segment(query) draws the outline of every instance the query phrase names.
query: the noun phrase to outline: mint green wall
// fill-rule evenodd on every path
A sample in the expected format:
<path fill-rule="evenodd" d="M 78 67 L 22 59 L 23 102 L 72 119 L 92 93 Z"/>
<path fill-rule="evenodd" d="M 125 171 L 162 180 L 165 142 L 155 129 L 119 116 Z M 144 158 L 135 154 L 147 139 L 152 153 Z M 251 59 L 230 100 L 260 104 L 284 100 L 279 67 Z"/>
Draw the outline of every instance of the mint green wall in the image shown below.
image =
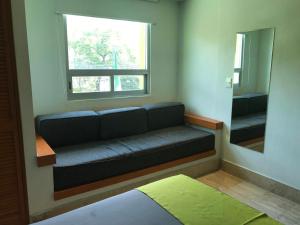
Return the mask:
<path fill-rule="evenodd" d="M 178 8 L 176 1 L 166 0 L 160 1 L 160 3 L 154 3 L 136 0 L 26 0 L 26 10 L 30 63 L 32 86 L 34 115 L 74 110 L 95 109 L 133 105 L 140 105 L 148 102 L 171 101 L 176 99 L 177 60 Z M 155 23 L 152 30 L 151 67 L 151 95 L 146 97 L 141 97 L 118 99 L 71 101 L 67 101 L 64 42 L 62 16 L 55 13 L 57 12 L 114 18 Z"/>
<path fill-rule="evenodd" d="M 231 162 L 294 187 L 300 189 L 300 177 L 296 175 L 299 170 L 300 154 L 299 148 L 300 106 L 300 33 L 299 0 L 292 0 L 286 1 L 276 0 L 188 0 L 182 6 L 181 18 L 180 71 L 178 86 L 179 90 L 179 98 L 187 105 L 188 109 L 200 114 L 225 121 L 225 129 L 223 133 L 223 159 Z M 275 27 L 275 42 L 271 81 L 266 137 L 265 154 L 259 153 L 229 144 L 229 134 L 231 111 L 232 89 L 225 87 L 225 78 L 233 74 L 233 63 L 235 48 L 235 36 L 237 32 L 254 30 L 269 27 Z"/>

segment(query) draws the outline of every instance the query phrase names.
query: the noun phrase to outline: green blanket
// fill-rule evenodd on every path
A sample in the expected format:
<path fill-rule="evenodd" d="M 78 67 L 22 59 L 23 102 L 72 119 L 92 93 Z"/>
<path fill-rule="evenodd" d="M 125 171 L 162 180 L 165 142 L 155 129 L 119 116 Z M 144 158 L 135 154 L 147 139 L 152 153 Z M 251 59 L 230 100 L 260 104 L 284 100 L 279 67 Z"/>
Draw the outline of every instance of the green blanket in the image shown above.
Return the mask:
<path fill-rule="evenodd" d="M 183 175 L 179 175 L 155 182 L 138 188 L 138 190 L 144 193 L 155 201 L 185 225 L 263 225 L 278 225 L 280 224 L 266 215 L 236 200 L 231 197 L 195 180 Z"/>

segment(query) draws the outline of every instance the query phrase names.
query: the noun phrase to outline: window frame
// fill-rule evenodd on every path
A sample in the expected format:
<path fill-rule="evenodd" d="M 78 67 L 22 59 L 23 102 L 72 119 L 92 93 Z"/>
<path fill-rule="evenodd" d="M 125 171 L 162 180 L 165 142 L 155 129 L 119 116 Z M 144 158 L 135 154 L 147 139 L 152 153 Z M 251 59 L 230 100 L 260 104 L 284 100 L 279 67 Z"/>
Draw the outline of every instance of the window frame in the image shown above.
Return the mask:
<path fill-rule="evenodd" d="M 240 88 L 241 86 L 242 79 L 242 75 L 244 67 L 244 61 L 245 45 L 245 41 L 246 37 L 245 33 L 237 33 L 243 35 L 242 45 L 241 58 L 241 67 L 239 68 L 234 68 L 234 73 L 238 73 L 239 75 L 239 81 L 238 83 L 234 83 L 233 81 L 233 86 L 236 87 Z"/>
<path fill-rule="evenodd" d="M 64 37 L 66 61 L 67 92 L 68 100 L 74 100 L 97 99 L 110 98 L 127 97 L 131 97 L 142 96 L 150 94 L 150 81 L 151 55 L 151 23 L 141 22 L 147 24 L 147 28 L 146 53 L 145 55 L 146 59 L 146 69 L 70 69 L 69 66 L 68 40 L 67 23 L 67 16 L 73 14 L 63 14 L 64 32 Z M 111 90 L 108 92 L 97 92 L 77 93 L 73 93 L 72 82 L 72 77 L 88 77 L 91 76 L 110 76 Z M 144 76 L 144 90 L 122 91 L 114 91 L 114 76 L 127 76 L 134 75 L 140 75 Z M 131 21 L 119 19 L 113 19 L 115 20 L 119 20 L 131 22 L 140 22 L 138 21 Z M 83 17 L 89 17 L 100 18 L 107 19 L 103 17 L 88 16 Z"/>

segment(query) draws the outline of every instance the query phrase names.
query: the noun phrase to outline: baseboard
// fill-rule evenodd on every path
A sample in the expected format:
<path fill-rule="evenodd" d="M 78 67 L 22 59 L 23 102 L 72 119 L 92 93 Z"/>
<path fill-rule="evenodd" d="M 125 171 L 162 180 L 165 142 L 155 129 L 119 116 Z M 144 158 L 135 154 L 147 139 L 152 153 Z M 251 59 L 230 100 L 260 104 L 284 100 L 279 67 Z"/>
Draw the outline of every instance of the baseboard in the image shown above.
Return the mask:
<path fill-rule="evenodd" d="M 244 168 L 227 161 L 222 160 L 221 163 L 221 169 L 228 173 L 229 173 L 235 176 L 239 177 L 244 180 L 254 184 L 267 190 L 273 193 L 286 198 L 297 203 L 300 203 L 300 190 L 298 190 L 287 185 L 281 183 L 270 178 L 266 177 Z"/>
<path fill-rule="evenodd" d="M 30 216 L 31 223 L 36 222 L 50 218 L 81 207 L 88 205 L 112 196 L 122 193 L 143 185 L 171 176 L 179 174 L 184 174 L 191 177 L 196 178 L 218 170 L 220 167 L 220 159 L 217 157 L 212 157 L 204 160 L 200 160 L 184 164 L 168 169 L 151 174 L 141 177 L 130 180 L 113 186 L 110 191 L 103 192 L 83 199 L 79 199 L 75 201 L 50 209 L 46 212 L 38 213 Z"/>

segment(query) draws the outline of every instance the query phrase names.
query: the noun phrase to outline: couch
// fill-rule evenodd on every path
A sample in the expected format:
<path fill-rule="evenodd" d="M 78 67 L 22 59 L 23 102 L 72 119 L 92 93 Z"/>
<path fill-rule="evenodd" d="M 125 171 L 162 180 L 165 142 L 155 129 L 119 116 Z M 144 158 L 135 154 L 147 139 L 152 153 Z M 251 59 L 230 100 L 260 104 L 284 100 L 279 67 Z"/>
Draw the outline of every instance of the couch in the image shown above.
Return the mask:
<path fill-rule="evenodd" d="M 252 94 L 247 94 L 239 96 L 236 96 L 233 98 L 232 113 L 231 134 L 230 139 L 231 143 L 235 144 L 239 144 L 245 142 L 259 138 L 263 138 L 265 136 L 266 118 L 267 107 L 268 95 L 257 93 L 250 93 Z"/>
<path fill-rule="evenodd" d="M 47 143 L 54 151 L 56 155 L 56 162 L 53 166 L 54 186 L 54 191 L 58 191 L 94 182 L 119 175 L 146 168 L 211 150 L 215 149 L 215 138 L 214 134 L 186 125 L 184 119 L 185 106 L 180 103 L 160 103 L 158 104 L 149 104 L 142 107 L 132 107 L 104 110 L 96 112 L 92 111 L 88 111 L 72 112 L 48 115 L 44 115 L 36 117 L 36 131 Z"/>

